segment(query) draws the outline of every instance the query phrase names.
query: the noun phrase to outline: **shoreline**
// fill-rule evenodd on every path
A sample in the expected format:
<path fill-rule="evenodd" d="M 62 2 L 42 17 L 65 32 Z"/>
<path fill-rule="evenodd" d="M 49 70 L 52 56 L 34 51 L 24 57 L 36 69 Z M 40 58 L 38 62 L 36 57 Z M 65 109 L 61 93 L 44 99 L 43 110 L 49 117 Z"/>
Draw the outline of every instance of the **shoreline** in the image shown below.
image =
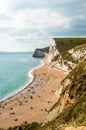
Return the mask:
<path fill-rule="evenodd" d="M 25 121 L 29 123 L 33 122 L 37 122 L 40 123 L 44 121 L 46 116 L 48 115 L 48 112 L 52 106 L 56 103 L 58 98 L 56 94 L 54 93 L 56 92 L 58 87 L 59 87 L 60 83 L 64 77 L 65 77 L 64 72 L 57 71 L 54 69 L 50 69 L 49 65 L 44 62 L 43 63 L 40 67 L 34 68 L 34 71 L 30 71 L 29 73 L 33 74 L 33 81 L 28 85 L 21 91 L 19 92 L 15 95 L 7 99 L 1 103 L 0 104 L 0 128 L 7 128 L 11 126 L 12 127 L 18 125 L 19 125 L 25 122 Z M 3 123 L 4 121 L 4 125 Z"/>
<path fill-rule="evenodd" d="M 12 93 L 12 94 L 8 94 L 11 96 L 8 96 L 4 98 L 3 97 L 0 101 L 0 104 L 6 101 L 7 100 L 11 99 L 11 98 L 16 96 L 16 94 L 17 96 L 19 92 L 20 93 L 24 91 L 26 89 L 28 89 L 26 88 L 30 86 L 29 85 L 33 83 L 35 78 L 34 74 L 33 74 L 35 70 L 36 70 L 43 66 L 44 64 L 43 59 L 41 62 L 40 60 L 40 65 L 39 65 L 28 71 L 28 76 L 30 79 L 30 81 L 26 81 L 25 85 L 18 89 L 17 91 L 13 92 Z M 15 94 L 13 94 L 13 93 L 14 93 Z"/>

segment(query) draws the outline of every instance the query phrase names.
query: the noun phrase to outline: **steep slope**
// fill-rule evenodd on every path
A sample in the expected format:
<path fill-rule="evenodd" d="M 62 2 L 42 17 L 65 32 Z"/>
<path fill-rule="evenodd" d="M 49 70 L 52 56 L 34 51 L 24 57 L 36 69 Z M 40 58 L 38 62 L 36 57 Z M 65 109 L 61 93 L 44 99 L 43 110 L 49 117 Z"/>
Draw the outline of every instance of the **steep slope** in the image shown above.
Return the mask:
<path fill-rule="evenodd" d="M 63 88 L 60 100 L 61 101 L 66 95 L 67 97 L 65 101 L 64 108 L 65 108 L 63 112 L 59 115 L 58 119 L 60 120 L 61 119 L 63 123 L 76 123 L 77 125 L 81 124 L 79 125 L 86 125 L 86 59 L 82 60 L 70 74 L 65 78 L 63 82 L 62 81 Z M 68 86 L 65 84 L 65 80 L 66 82 L 69 78 L 70 79 L 70 83 Z"/>
<path fill-rule="evenodd" d="M 57 116 L 54 120 L 49 123 L 48 122 L 45 128 L 47 130 L 47 129 L 49 130 L 53 130 L 53 129 L 49 129 L 51 128 L 55 128 L 54 129 L 55 130 L 57 130 L 58 127 L 59 128 L 62 124 L 66 124 L 66 126 L 69 124 L 74 126 L 75 124 L 75 126 L 84 125 L 86 126 L 86 59 L 85 59 L 81 61 L 69 74 L 62 82 L 60 88 L 61 89 L 62 89 L 60 96 L 60 97 L 59 101 L 55 104 L 51 110 L 50 114 L 51 113 L 52 113 L 56 111 Z"/>
<path fill-rule="evenodd" d="M 57 69 L 61 70 L 67 73 L 73 69 L 74 69 L 74 67 L 78 64 L 80 60 L 86 57 L 86 43 L 85 39 L 86 41 L 85 37 L 83 40 L 83 37 L 81 41 L 81 38 L 79 42 L 79 38 L 74 39 L 76 38 L 68 39 L 70 38 L 63 39 L 62 37 L 62 39 L 57 39 L 52 41 L 50 48 L 50 50 L 48 60 L 51 65 L 51 67 L 53 67 Z M 71 42 L 71 39 L 73 43 L 70 44 L 70 42 L 68 44 L 69 39 Z M 61 46 L 59 42 L 55 42 L 58 41 L 60 40 L 61 44 Z M 60 49 L 58 49 L 57 50 L 57 46 L 60 47 Z M 76 43 L 77 43 L 76 45 L 75 42 L 74 43 L 73 41 L 77 41 Z M 64 50 L 61 48 L 65 48 Z M 83 43 L 80 42 L 84 41 L 83 42 Z M 67 46 L 71 45 L 70 46 L 70 47 Z"/>
<path fill-rule="evenodd" d="M 52 61 L 54 57 L 61 53 L 65 52 L 71 49 L 76 47 L 77 46 L 81 45 L 86 44 L 86 38 L 53 38 L 51 41 L 51 43 L 49 53 L 49 60 Z"/>

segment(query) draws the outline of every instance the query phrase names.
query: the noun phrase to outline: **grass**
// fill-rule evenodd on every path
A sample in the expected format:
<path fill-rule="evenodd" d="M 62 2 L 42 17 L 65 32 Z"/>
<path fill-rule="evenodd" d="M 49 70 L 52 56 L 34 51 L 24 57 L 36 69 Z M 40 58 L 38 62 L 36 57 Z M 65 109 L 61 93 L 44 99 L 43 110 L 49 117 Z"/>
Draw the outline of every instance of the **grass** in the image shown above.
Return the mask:
<path fill-rule="evenodd" d="M 8 130 L 41 130 L 41 125 L 35 122 L 34 123 L 28 124 L 29 123 L 25 124 L 20 125 L 22 126 L 17 126 L 8 128 Z"/>
<path fill-rule="evenodd" d="M 69 104 L 67 104 L 67 98 L 65 101 L 65 106 L 63 110 L 59 115 L 57 118 L 50 122 L 49 122 L 44 126 L 45 130 L 49 130 L 47 129 L 50 128 L 54 128 L 51 130 L 55 129 L 56 130 L 60 130 L 62 126 L 66 125 L 67 127 L 67 125 L 78 126 L 82 125 L 86 126 L 86 61 L 85 59 L 83 60 L 76 66 L 74 70 L 72 70 L 69 74 L 62 82 L 63 82 L 67 79 L 70 79 L 71 81 L 70 85 L 65 88 L 64 93 L 63 92 L 59 101 L 60 104 L 60 101 L 64 96 L 67 92 L 68 94 L 68 99 L 70 99 L 70 103 L 73 99 L 75 101 Z M 58 103 L 56 103 L 52 108 L 52 112 L 54 108 L 58 107 Z M 49 129 L 50 130 L 52 129 Z"/>
<path fill-rule="evenodd" d="M 50 49 L 49 45 L 48 47 L 36 49 L 39 50 L 40 50 L 44 52 L 49 53 L 49 47 Z"/>
<path fill-rule="evenodd" d="M 46 126 L 41 127 L 41 125 L 37 123 L 34 123 L 30 124 L 25 124 L 27 125 L 23 124 L 20 126 L 16 126 L 12 128 L 13 127 L 8 128 L 8 130 L 62 130 L 60 126 L 56 125 L 57 124 L 52 125 L 48 124 L 50 125 L 46 127 Z"/>
<path fill-rule="evenodd" d="M 74 48 L 74 47 L 79 45 L 86 44 L 86 38 L 54 38 L 55 42 L 56 42 L 56 46 L 60 53 L 65 52 L 63 51 L 68 51 L 70 49 Z"/>
<path fill-rule="evenodd" d="M 56 61 L 61 65 L 64 63 L 67 67 L 68 65 L 68 67 L 71 71 L 76 63 L 77 65 L 81 59 L 82 60 L 85 56 L 86 48 L 86 44 L 81 44 L 83 45 L 79 45 L 73 48 L 73 50 L 72 55 L 70 52 L 69 54 L 69 50 L 67 51 L 65 51 L 61 53 L 60 54 L 55 56 L 52 60 L 52 61 Z M 75 53 L 78 52 L 77 56 L 80 52 L 80 56 L 78 60 L 78 57 L 77 59 L 73 58 L 73 54 L 72 56 L 73 53 L 77 54 Z M 83 56 L 82 54 L 83 52 Z M 59 57 L 60 57 L 60 58 L 59 59 Z M 71 65 L 71 63 L 72 63 L 72 64 Z"/>
<path fill-rule="evenodd" d="M 71 103 L 70 106 L 67 107 L 67 103 L 66 105 L 67 100 L 65 100 L 65 106 L 66 106 L 65 108 L 59 116 L 55 119 L 53 123 L 59 122 L 59 124 L 76 124 L 77 126 L 80 125 L 86 125 L 86 61 L 85 59 L 83 60 L 78 64 L 74 70 L 70 72 L 70 74 L 63 80 L 65 81 L 67 79 L 71 79 L 71 84 L 65 88 L 64 93 L 62 93 L 61 97 L 62 99 L 62 95 L 65 95 L 63 94 L 68 93 L 68 97 L 69 96 L 68 98 L 71 100 L 74 100 L 74 103 Z"/>
<path fill-rule="evenodd" d="M 79 99 L 73 104 L 64 110 L 59 116 L 57 120 L 62 122 L 59 122 L 64 124 L 66 123 L 67 124 L 71 123 L 69 124 L 73 124 L 77 126 L 80 125 L 86 125 L 86 95 L 83 96 L 83 97 Z"/>

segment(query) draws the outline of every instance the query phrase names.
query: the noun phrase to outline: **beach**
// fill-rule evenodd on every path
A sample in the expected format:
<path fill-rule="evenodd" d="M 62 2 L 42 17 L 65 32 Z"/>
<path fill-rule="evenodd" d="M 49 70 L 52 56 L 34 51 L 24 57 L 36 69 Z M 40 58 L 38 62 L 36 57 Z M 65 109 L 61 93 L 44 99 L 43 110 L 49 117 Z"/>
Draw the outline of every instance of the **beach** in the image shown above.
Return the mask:
<path fill-rule="evenodd" d="M 58 70 L 58 71 L 53 68 L 50 67 L 46 61 L 45 64 L 38 68 L 33 71 L 32 73 L 34 76 L 33 81 L 25 88 L 20 92 L 19 92 L 15 95 L 4 101 L 0 103 L 0 128 L 7 128 L 22 124 L 23 123 L 29 123 L 36 122 L 40 123 L 44 121 L 46 116 L 47 116 L 49 111 L 53 105 L 57 102 L 58 98 L 56 94 L 55 93 L 57 90 L 61 82 L 64 78 L 65 76 L 64 72 Z"/>

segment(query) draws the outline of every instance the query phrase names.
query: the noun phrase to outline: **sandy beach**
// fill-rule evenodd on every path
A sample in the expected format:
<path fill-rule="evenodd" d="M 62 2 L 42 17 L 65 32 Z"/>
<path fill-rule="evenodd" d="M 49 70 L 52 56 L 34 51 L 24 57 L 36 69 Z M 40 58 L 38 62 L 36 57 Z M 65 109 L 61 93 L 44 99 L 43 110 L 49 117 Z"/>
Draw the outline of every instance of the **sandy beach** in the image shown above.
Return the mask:
<path fill-rule="evenodd" d="M 8 99 L 3 102 L 0 103 L 0 128 L 7 128 L 11 126 L 14 126 L 19 125 L 25 122 L 25 123 L 38 122 L 40 123 L 43 122 L 48 113 L 48 112 L 53 105 L 54 105 L 58 98 L 56 94 L 55 93 L 59 86 L 61 81 L 62 81 L 65 76 L 64 72 L 58 71 L 52 68 L 52 70 L 46 62 L 45 65 L 44 65 L 37 69 L 33 71 L 34 78 L 33 82 L 29 84 L 26 88 L 17 94 L 12 97 Z"/>

